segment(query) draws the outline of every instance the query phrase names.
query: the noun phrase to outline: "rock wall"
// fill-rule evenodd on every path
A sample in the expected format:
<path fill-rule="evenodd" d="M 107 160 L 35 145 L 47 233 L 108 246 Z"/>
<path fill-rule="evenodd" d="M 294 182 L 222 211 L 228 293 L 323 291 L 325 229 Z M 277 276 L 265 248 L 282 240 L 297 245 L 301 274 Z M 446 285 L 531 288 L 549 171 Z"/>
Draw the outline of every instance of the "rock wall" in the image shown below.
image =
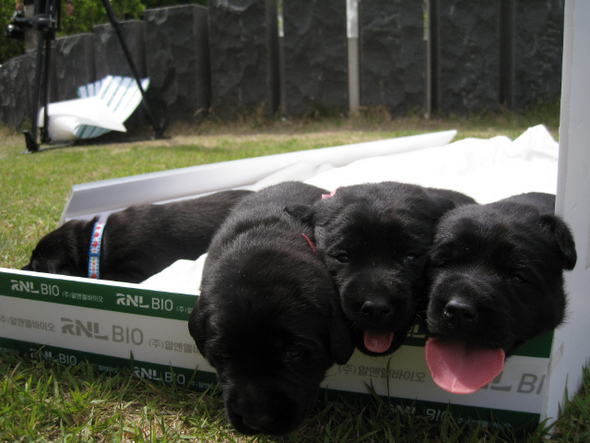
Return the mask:
<path fill-rule="evenodd" d="M 474 2 L 469 0 L 436 0 L 430 12 L 436 14 L 437 19 L 431 30 L 431 36 L 435 43 L 432 56 L 434 62 L 433 71 L 433 109 L 437 112 L 463 114 L 485 110 L 497 110 L 500 104 L 500 60 L 499 1 Z"/>
<path fill-rule="evenodd" d="M 507 98 L 509 108 L 519 110 L 524 108 L 531 103 L 555 98 L 560 96 L 561 88 L 564 9 L 564 0 L 535 1 L 515 0 L 513 4 L 514 11 L 513 19 L 510 23 L 512 27 L 513 63 L 512 78 L 508 79 L 508 84 L 512 85 L 511 96 Z"/>
<path fill-rule="evenodd" d="M 210 85 L 208 30 L 208 8 L 196 5 L 188 5 L 146 10 L 144 15 L 145 29 L 146 61 L 146 70 L 150 78 L 149 96 L 154 107 L 160 111 L 168 122 L 180 121 L 191 122 L 199 115 L 207 115 L 211 100 Z"/>
<path fill-rule="evenodd" d="M 149 76 L 151 81 L 148 96 L 157 120 L 192 122 L 211 111 L 222 119 L 236 119 L 241 113 L 262 112 L 269 117 L 281 112 L 291 117 L 335 112 L 342 113 L 349 111 L 349 91 L 360 91 L 360 106 L 386 106 L 395 116 L 426 109 L 441 114 L 465 114 L 498 109 L 501 105 L 517 111 L 536 101 L 557 99 L 560 95 L 564 0 L 493 0 L 486 2 L 463 0 L 428 0 L 426 12 L 422 1 L 376 0 L 358 2 L 359 88 L 349 88 L 346 0 L 318 2 L 314 0 L 282 1 L 283 35 L 279 38 L 276 0 L 210 0 L 209 7 L 187 5 L 146 10 L 143 20 L 120 21 L 122 32 L 140 76 Z M 93 32 L 55 39 L 52 46 L 49 93 L 50 102 L 76 98 L 76 88 L 109 75 L 132 75 L 114 28 L 109 24 L 95 26 Z M 34 85 L 36 52 L 10 60 L 0 67 L 0 123 L 21 129 L 30 122 L 30 111 Z M 150 124 L 141 106 L 127 125 Z"/>
<path fill-rule="evenodd" d="M 396 0 L 372 0 L 359 3 L 360 53 L 360 86 L 362 106 L 379 105 L 386 105 L 393 115 L 405 115 L 410 111 L 424 108 L 426 96 L 426 57 L 424 37 L 424 29 L 423 6 L 421 2 Z"/>
<path fill-rule="evenodd" d="M 283 41 L 284 63 L 285 105 L 287 115 L 304 115 L 319 112 L 348 111 L 348 76 L 346 22 L 346 0 L 323 1 L 307 0 L 283 1 L 284 36 Z"/>
<path fill-rule="evenodd" d="M 276 2 L 261 0 L 209 0 L 209 36 L 211 83 L 211 106 L 214 113 L 222 118 L 233 119 L 239 114 L 251 112 L 263 107 L 267 116 L 275 113 L 279 106 L 278 47 Z"/>

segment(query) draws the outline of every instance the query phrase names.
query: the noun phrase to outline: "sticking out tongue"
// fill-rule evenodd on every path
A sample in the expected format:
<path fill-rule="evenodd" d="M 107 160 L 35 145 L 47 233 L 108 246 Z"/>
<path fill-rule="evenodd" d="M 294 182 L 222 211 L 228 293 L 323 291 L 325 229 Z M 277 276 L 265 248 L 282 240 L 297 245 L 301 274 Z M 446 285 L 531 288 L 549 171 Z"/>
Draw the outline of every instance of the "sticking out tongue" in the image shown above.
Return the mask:
<path fill-rule="evenodd" d="M 364 331 L 364 344 L 366 348 L 370 351 L 374 353 L 383 353 L 387 351 L 391 345 L 394 336 L 394 332 L 384 333 L 374 332 L 368 331 Z"/>
<path fill-rule="evenodd" d="M 489 383 L 501 373 L 504 368 L 505 356 L 503 349 L 482 348 L 469 345 L 462 341 L 450 339 L 431 338 L 427 342 L 425 348 L 426 360 L 434 382 L 443 389 L 455 394 L 467 394 L 472 393 Z"/>

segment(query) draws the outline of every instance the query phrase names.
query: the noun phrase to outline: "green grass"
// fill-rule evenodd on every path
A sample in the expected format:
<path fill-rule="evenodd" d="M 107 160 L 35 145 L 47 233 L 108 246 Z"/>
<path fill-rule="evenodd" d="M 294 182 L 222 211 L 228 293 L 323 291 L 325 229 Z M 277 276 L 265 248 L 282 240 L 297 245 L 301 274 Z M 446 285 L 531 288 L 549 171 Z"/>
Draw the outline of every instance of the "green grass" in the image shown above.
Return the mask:
<path fill-rule="evenodd" d="M 34 358 L 19 358 L 12 355 L 0 355 L 0 441 L 20 441 L 175 442 L 179 441 L 284 442 L 512 442 L 520 439 L 507 430 L 457 423 L 448 413 L 440 423 L 398 411 L 377 396 L 367 403 L 331 402 L 320 399 L 299 432 L 283 438 L 247 437 L 235 433 L 225 418 L 219 392 L 194 393 L 168 386 L 155 385 L 126 371 L 114 376 L 99 374 L 89 365 L 65 367 Z M 489 138 L 500 134 L 515 138 L 531 126 L 544 123 L 558 139 L 559 107 L 554 104 L 535 107 L 522 114 L 502 113 L 471 116 L 467 119 L 453 117 L 425 119 L 420 116 L 392 119 L 381 109 L 364 110 L 356 117 L 335 116 L 305 120 L 268 120 L 254 116 L 229 124 L 207 120 L 199 126 L 178 125 L 166 131 L 170 139 L 139 142 L 81 146 L 50 150 L 36 154 L 24 154 L 24 138 L 14 131 L 0 128 L 0 257 L 0 267 L 21 268 L 40 236 L 55 229 L 73 185 L 111 178 L 221 161 L 457 128 L 459 132 L 457 139 L 472 137 Z M 563 442 L 590 441 L 590 374 L 587 370 L 583 390 L 566 405 L 552 435 L 548 434 L 549 423 L 539 426 L 535 433 L 521 440 L 535 442 L 549 436 L 547 441 Z"/>
<path fill-rule="evenodd" d="M 432 442 L 541 442 L 588 442 L 589 410 L 587 387 L 565 407 L 565 415 L 558 421 L 555 435 L 549 436 L 547 426 L 540 425 L 535 432 L 525 437 L 517 437 L 508 430 L 484 427 L 473 424 L 458 424 L 448 412 L 440 422 L 433 422 L 424 417 L 401 412 L 390 407 L 386 400 L 376 397 L 363 403 L 346 401 L 328 402 L 320 398 L 301 428 L 296 433 L 283 437 L 247 437 L 235 433 L 224 416 L 221 394 L 216 390 L 200 393 L 158 385 L 137 377 L 125 370 L 114 376 L 96 373 L 92 366 L 83 364 L 67 367 L 42 360 L 17 358 L 13 355 L 0 354 L 0 441 L 127 442 L 176 442 L 180 441 L 263 442 L 394 442 L 401 443 Z"/>

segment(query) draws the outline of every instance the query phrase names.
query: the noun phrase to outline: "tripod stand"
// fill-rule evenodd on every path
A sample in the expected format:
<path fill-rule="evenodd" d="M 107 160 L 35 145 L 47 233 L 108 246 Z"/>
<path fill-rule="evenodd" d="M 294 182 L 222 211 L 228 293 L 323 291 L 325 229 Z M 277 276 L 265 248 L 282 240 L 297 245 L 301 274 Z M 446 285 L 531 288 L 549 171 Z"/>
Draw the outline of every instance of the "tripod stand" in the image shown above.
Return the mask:
<path fill-rule="evenodd" d="M 30 25 L 36 28 L 38 35 L 35 78 L 31 116 L 31 131 L 24 131 L 27 152 L 34 153 L 40 150 L 37 140 L 37 132 L 39 132 L 41 144 L 52 142 L 48 132 L 49 124 L 48 106 L 49 98 L 49 73 L 51 57 L 51 43 L 55 38 L 56 32 L 60 27 L 60 0 L 35 0 L 35 15 Z M 138 71 L 132 59 L 130 50 L 123 37 L 119 23 L 111 6 L 109 0 L 102 0 L 111 24 L 114 28 L 128 64 L 142 96 L 142 102 L 149 120 L 153 127 L 157 139 L 163 138 L 163 124 L 158 124 L 141 83 Z M 42 84 L 44 89 L 43 100 L 44 106 L 43 125 L 40 129 L 38 126 L 39 108 L 40 105 Z"/>

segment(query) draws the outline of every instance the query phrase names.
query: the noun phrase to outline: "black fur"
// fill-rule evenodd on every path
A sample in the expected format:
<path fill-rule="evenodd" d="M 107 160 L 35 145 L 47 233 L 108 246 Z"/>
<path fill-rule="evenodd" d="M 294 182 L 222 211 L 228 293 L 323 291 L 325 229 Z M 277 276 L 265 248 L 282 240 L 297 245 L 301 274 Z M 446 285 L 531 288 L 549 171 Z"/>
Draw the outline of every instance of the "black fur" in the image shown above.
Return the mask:
<path fill-rule="evenodd" d="M 431 255 L 429 300 L 427 319 L 429 333 L 436 337 L 450 337 L 463 340 L 467 343 L 492 348 L 502 348 L 508 357 L 521 344 L 545 331 L 555 328 L 563 321 L 566 307 L 562 270 L 572 270 L 576 262 L 575 240 L 565 222 L 554 214 L 555 195 L 530 192 L 489 204 L 463 206 L 447 213 L 439 223 Z"/>
<path fill-rule="evenodd" d="M 137 205 L 109 215 L 105 226 L 101 248 L 100 271 L 100 279 L 138 283 L 159 272 L 179 259 L 195 259 L 205 253 L 214 234 L 236 203 L 252 192 L 244 190 L 230 190 L 212 194 L 199 198 L 158 205 Z M 29 263 L 21 269 L 58 274 L 83 277 L 88 277 L 88 265 L 91 236 L 97 217 L 90 221 L 72 220 L 46 235 L 40 240 L 33 252 Z"/>
<path fill-rule="evenodd" d="M 189 320 L 189 330 L 200 351 L 216 370 L 222 388 L 227 416 L 237 430 L 246 434 L 286 434 L 296 429 L 305 417 L 317 393 L 326 370 L 336 363 L 346 363 L 353 350 L 349 333 L 341 314 L 338 297 L 325 264 L 302 235 L 314 235 L 309 228 L 283 211 L 284 206 L 296 203 L 311 204 L 321 198 L 323 190 L 303 183 L 289 182 L 264 189 L 242 201 L 230 215 L 213 240 L 204 268 L 201 293 Z"/>
<path fill-rule="evenodd" d="M 315 235 L 318 249 L 322 252 L 339 292 L 344 313 L 353 330 L 353 339 L 356 347 L 362 352 L 369 355 L 389 355 L 401 346 L 418 313 L 425 310 L 425 269 L 436 223 L 442 214 L 460 204 L 474 203 L 473 199 L 457 192 L 395 182 L 372 183 L 339 188 L 332 197 L 326 198 L 312 207 L 294 206 L 287 209 L 305 222 L 315 226 Z M 364 338 L 366 331 L 381 333 L 394 333 L 393 340 L 386 350 L 377 353 L 366 348 Z"/>

